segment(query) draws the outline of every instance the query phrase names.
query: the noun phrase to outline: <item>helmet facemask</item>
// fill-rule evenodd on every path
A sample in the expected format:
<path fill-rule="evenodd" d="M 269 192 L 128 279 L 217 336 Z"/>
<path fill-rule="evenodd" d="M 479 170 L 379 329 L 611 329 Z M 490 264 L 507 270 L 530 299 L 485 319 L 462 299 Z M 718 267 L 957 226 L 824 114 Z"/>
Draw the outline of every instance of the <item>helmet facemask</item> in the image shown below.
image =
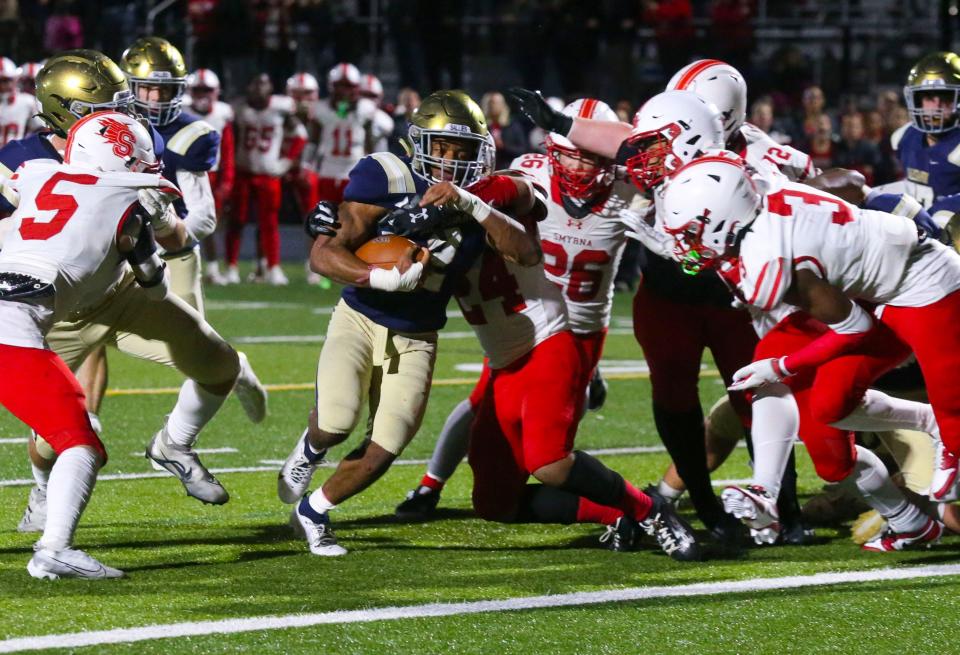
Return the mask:
<path fill-rule="evenodd" d="M 186 89 L 186 78 L 176 78 L 163 71 L 155 71 L 150 78 L 129 77 L 129 82 L 135 105 L 138 111 L 147 118 L 153 126 L 164 126 L 176 119 L 182 111 L 183 96 Z M 156 91 L 159 96 L 159 100 L 150 100 L 146 99 L 151 93 Z"/>
<path fill-rule="evenodd" d="M 679 124 L 673 123 L 656 130 L 634 134 L 627 138 L 627 145 L 637 150 L 637 153 L 627 158 L 625 164 L 628 174 L 635 185 L 643 191 L 649 191 L 661 183 L 668 175 L 681 167 L 683 163 L 674 151 L 673 141 L 684 132 Z"/>
<path fill-rule="evenodd" d="M 561 193 L 567 197 L 579 200 L 589 200 L 609 189 L 613 182 L 613 166 L 609 160 L 572 148 L 561 145 L 548 136 L 546 142 L 548 158 Z M 576 168 L 568 165 L 571 161 L 580 165 Z"/>
<path fill-rule="evenodd" d="M 411 164 L 414 172 L 432 184 L 448 181 L 460 187 L 467 187 L 492 171 L 494 166 L 495 148 L 492 138 L 488 135 L 482 136 L 467 131 L 429 130 L 411 124 L 409 131 L 409 138 L 412 143 L 413 151 Z M 467 155 L 462 159 L 452 159 L 442 156 L 442 142 L 458 142 L 464 145 Z"/>
<path fill-rule="evenodd" d="M 699 216 L 679 229 L 671 229 L 664 226 L 665 232 L 674 238 L 675 242 L 673 254 L 674 258 L 680 265 L 684 273 L 695 275 L 705 270 L 715 269 L 725 258 L 725 254 L 737 234 L 733 231 L 727 233 L 722 251 L 718 251 L 713 244 L 705 243 L 704 234 L 706 227 L 709 223 L 709 218 L 705 216 Z M 722 229 L 722 223 L 714 231 Z"/>
<path fill-rule="evenodd" d="M 904 92 L 908 110 L 914 125 L 923 132 L 934 134 L 947 132 L 960 125 L 960 86 L 944 84 L 942 85 L 914 86 L 905 87 Z M 936 108 L 924 108 L 924 99 L 933 96 L 940 97 L 940 106 Z"/>

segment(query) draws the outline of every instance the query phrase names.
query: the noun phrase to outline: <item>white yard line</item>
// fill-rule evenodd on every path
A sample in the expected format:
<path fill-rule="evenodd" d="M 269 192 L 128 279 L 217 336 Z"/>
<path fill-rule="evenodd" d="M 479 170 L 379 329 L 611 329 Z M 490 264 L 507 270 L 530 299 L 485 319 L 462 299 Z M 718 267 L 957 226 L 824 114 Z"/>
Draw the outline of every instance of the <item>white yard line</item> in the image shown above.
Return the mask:
<path fill-rule="evenodd" d="M 26 444 L 28 441 L 28 437 L 19 437 L 15 438 L 0 438 L 0 445 Z"/>
<path fill-rule="evenodd" d="M 630 588 L 454 603 L 437 603 L 303 614 L 257 616 L 233 619 L 149 625 L 141 627 L 23 637 L 0 641 L 0 654 L 52 648 L 63 649 L 174 638 L 229 634 L 329 625 L 336 625 L 393 620 L 467 615 L 471 614 L 631 602 L 655 599 L 775 591 L 843 584 L 908 580 L 960 575 L 960 565 L 952 564 L 806 575 L 678 585 Z"/>

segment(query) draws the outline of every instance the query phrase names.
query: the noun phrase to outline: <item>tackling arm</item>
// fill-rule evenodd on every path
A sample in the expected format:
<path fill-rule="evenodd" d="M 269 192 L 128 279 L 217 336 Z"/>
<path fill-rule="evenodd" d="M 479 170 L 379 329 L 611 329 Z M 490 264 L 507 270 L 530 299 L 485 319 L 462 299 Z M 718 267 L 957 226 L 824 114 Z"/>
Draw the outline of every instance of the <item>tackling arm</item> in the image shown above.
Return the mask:
<path fill-rule="evenodd" d="M 215 232 L 217 222 L 215 203 L 212 189 L 210 185 L 209 176 L 206 171 L 194 171 L 178 170 L 176 174 L 177 184 L 181 191 L 188 213 L 182 220 L 184 224 L 189 239 L 198 242 Z"/>

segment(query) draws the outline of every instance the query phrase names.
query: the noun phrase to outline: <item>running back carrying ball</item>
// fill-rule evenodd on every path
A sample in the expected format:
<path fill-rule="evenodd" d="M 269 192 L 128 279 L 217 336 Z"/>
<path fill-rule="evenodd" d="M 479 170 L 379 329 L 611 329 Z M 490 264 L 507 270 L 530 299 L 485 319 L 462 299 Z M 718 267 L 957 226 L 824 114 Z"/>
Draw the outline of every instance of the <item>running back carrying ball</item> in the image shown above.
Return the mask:
<path fill-rule="evenodd" d="M 398 265 L 399 261 L 413 248 L 418 250 L 412 260 L 417 261 L 423 260 L 423 252 L 416 243 L 404 237 L 395 235 L 381 235 L 373 238 L 359 247 L 355 253 L 357 257 L 368 264 L 370 268 L 379 268 L 388 270 Z"/>

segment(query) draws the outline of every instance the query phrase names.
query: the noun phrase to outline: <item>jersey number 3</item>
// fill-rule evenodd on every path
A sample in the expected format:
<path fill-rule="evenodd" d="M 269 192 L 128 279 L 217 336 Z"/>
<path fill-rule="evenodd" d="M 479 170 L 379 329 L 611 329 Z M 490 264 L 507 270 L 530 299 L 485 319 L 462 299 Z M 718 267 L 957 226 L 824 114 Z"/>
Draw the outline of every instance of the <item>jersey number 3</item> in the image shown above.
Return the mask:
<path fill-rule="evenodd" d="M 43 222 L 38 222 L 32 217 L 22 219 L 20 230 L 21 239 L 28 240 L 46 240 L 60 233 L 79 207 L 73 195 L 61 193 L 54 193 L 54 189 L 59 182 L 67 182 L 83 185 L 95 185 L 99 178 L 93 175 L 73 174 L 58 172 L 51 176 L 49 180 L 42 186 L 35 200 L 36 209 L 44 211 L 56 211 L 51 221 Z"/>

